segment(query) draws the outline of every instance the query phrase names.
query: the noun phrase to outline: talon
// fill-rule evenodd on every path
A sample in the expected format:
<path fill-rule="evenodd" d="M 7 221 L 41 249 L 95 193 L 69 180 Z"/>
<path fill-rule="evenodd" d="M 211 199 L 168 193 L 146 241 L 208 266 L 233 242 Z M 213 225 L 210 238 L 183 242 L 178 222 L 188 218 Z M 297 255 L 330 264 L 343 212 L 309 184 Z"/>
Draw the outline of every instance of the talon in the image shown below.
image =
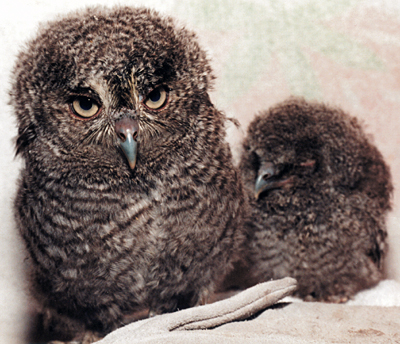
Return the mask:
<path fill-rule="evenodd" d="M 207 304 L 210 298 L 210 293 L 208 289 L 203 289 L 200 293 L 199 298 L 196 304 L 197 306 L 202 305 L 203 305 Z"/>
<path fill-rule="evenodd" d="M 160 315 L 161 313 L 151 309 L 149 311 L 148 317 L 151 318 L 157 315 Z"/>

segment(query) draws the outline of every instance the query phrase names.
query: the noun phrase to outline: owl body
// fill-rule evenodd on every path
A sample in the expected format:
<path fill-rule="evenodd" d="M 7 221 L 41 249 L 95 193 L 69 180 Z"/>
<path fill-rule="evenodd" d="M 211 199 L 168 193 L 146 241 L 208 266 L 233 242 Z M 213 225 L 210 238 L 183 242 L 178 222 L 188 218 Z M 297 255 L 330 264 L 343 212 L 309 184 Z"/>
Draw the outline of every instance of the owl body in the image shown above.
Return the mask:
<path fill-rule="evenodd" d="M 177 29 L 173 21 L 148 10 L 121 7 L 112 9 L 94 8 L 75 13 L 47 25 L 19 56 L 11 96 L 18 122 L 17 151 L 25 160 L 15 204 L 16 220 L 26 244 L 32 263 L 32 279 L 36 295 L 52 313 L 72 320 L 84 328 L 104 334 L 121 325 L 125 315 L 147 307 L 157 314 L 195 305 L 231 267 L 239 253 L 239 248 L 244 239 L 243 218 L 247 205 L 240 179 L 231 162 L 231 153 L 225 140 L 224 117 L 212 104 L 208 95 L 212 75 L 205 54 L 199 47 L 193 34 L 184 29 Z"/>
<path fill-rule="evenodd" d="M 383 277 L 382 262 L 387 249 L 386 238 L 385 216 L 390 209 L 390 197 L 392 190 L 390 172 L 380 153 L 364 133 L 357 121 L 340 110 L 327 107 L 321 104 L 308 103 L 300 99 L 292 99 L 258 115 L 249 126 L 240 166 L 248 192 L 253 196 L 250 226 L 248 265 L 250 276 L 248 280 L 253 284 L 265 280 L 291 276 L 298 280 L 297 296 L 309 300 L 319 300 L 337 302 L 345 301 L 358 291 L 376 284 Z"/>

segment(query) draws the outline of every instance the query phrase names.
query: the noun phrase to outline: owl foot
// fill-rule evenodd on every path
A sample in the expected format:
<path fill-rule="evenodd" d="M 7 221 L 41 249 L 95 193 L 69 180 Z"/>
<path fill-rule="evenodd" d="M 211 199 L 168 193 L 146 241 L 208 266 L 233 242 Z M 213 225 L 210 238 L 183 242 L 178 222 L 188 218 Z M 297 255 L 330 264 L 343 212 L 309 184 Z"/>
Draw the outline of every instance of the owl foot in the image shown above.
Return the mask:
<path fill-rule="evenodd" d="M 198 302 L 197 300 L 196 306 L 204 305 L 208 303 L 210 299 L 210 293 L 209 289 L 205 288 L 200 292 Z"/>
<path fill-rule="evenodd" d="M 88 331 L 83 334 L 82 338 L 75 340 L 65 342 L 65 341 L 51 341 L 47 344 L 90 344 L 98 341 L 103 338 L 102 337 L 95 333 L 91 331 Z"/>
<path fill-rule="evenodd" d="M 148 315 L 149 318 L 151 318 L 157 315 L 161 315 L 162 313 L 162 312 L 157 310 L 151 309 L 150 308 Z"/>
<path fill-rule="evenodd" d="M 344 295 L 329 295 L 321 298 L 317 298 L 311 294 L 309 295 L 307 295 L 304 299 L 304 301 L 309 302 L 319 302 L 317 301 L 329 303 L 334 303 L 338 304 L 347 302 L 349 299 L 349 297 Z"/>
<path fill-rule="evenodd" d="M 344 295 L 331 295 L 327 297 L 326 298 L 324 301 L 330 303 L 334 303 L 338 304 L 347 302 L 349 299 L 349 297 Z"/>

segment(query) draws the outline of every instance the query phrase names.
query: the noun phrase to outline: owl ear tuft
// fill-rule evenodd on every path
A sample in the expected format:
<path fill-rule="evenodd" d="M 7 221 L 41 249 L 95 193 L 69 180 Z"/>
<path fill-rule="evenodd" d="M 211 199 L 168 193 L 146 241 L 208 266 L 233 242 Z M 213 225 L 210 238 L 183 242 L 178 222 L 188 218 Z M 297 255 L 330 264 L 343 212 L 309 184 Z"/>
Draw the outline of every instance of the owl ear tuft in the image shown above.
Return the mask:
<path fill-rule="evenodd" d="M 18 154 L 23 154 L 28 146 L 30 146 L 30 145 L 37 136 L 34 124 L 31 123 L 28 127 L 20 128 L 16 139 L 16 156 L 20 155 Z"/>

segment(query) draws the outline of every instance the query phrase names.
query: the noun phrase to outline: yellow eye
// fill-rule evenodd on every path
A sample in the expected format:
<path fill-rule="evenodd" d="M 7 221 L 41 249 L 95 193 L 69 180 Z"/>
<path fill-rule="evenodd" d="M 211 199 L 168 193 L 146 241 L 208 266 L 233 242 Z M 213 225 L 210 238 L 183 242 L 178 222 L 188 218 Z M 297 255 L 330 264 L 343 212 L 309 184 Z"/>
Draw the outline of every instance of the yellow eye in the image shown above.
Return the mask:
<path fill-rule="evenodd" d="M 82 96 L 78 96 L 80 97 L 75 98 L 72 103 L 72 109 L 75 114 L 80 117 L 85 118 L 90 118 L 98 114 L 100 108 L 97 102 L 94 100 L 88 97 Z"/>
<path fill-rule="evenodd" d="M 168 98 L 168 93 L 165 87 L 161 86 L 156 88 L 148 94 L 147 99 L 146 97 L 145 103 L 146 107 L 147 107 L 152 110 L 157 110 L 163 108 L 167 102 Z"/>

